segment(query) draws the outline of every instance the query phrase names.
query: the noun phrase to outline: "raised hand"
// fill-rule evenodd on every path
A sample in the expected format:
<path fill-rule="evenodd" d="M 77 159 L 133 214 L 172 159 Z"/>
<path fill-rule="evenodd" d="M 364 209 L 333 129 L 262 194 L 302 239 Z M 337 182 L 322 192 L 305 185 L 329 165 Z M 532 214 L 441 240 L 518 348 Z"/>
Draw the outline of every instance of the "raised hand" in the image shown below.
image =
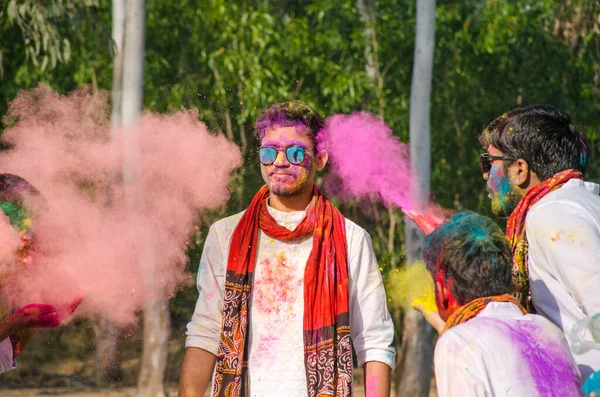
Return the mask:
<path fill-rule="evenodd" d="M 84 299 L 80 297 L 69 303 L 53 305 L 49 304 L 30 304 L 23 307 L 11 316 L 10 318 L 15 324 L 24 328 L 52 328 L 57 326 L 72 314 Z"/>
<path fill-rule="evenodd" d="M 46 304 L 29 304 L 20 309 L 10 317 L 11 320 L 24 328 L 50 328 L 58 326 L 60 323 L 60 315 L 54 305 Z"/>
<path fill-rule="evenodd" d="M 427 311 L 424 305 L 414 304 L 410 307 L 420 312 L 428 323 L 441 334 L 441 333 L 444 328 L 446 323 L 440 316 L 438 312 L 434 310 Z"/>

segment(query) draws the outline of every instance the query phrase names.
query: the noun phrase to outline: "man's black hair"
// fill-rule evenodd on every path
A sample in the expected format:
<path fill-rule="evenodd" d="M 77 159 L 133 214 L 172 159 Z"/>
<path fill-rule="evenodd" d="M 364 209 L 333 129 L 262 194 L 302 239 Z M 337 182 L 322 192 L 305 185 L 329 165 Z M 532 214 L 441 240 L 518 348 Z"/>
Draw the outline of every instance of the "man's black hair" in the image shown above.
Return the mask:
<path fill-rule="evenodd" d="M 508 157 L 524 159 L 532 171 L 543 181 L 564 170 L 573 169 L 585 173 L 589 156 L 589 147 L 586 136 L 578 130 L 573 123 L 569 114 L 549 105 L 537 105 L 528 107 L 514 109 L 497 118 L 484 130 L 479 139 L 485 149 L 491 144 Z"/>

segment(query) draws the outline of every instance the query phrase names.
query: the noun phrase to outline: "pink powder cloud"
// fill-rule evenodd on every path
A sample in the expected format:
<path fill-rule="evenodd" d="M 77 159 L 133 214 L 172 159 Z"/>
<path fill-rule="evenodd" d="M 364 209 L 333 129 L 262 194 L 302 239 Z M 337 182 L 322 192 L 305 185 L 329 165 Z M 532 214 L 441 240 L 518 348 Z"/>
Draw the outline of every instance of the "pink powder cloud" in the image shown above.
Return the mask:
<path fill-rule="evenodd" d="M 423 215 L 414 210 L 421 207 L 412 201 L 410 190 L 411 182 L 410 147 L 398 139 L 386 124 L 374 115 L 366 112 L 359 112 L 349 115 L 336 114 L 327 119 L 325 127 L 318 135 L 319 147 L 327 150 L 329 154 L 330 174 L 326 177 L 325 186 L 327 192 L 345 200 L 375 196 L 380 199 L 387 205 L 393 204 L 399 207 L 428 233 L 448 216 L 448 212 L 440 207 L 431 203 Z"/>
<path fill-rule="evenodd" d="M 79 90 L 68 96 L 60 96 L 43 85 L 33 90 L 22 93 L 10 104 L 4 138 L 15 147 L 0 156 L 0 170 L 24 177 L 38 189 L 44 198 L 43 209 L 35 216 L 33 228 L 37 241 L 32 268 L 20 273 L 16 281 L 2 292 L 15 306 L 37 301 L 50 303 L 67 302 L 82 295 L 85 299 L 79 311 L 97 312 L 118 323 L 124 324 L 134 319 L 134 314 L 148 297 L 158 293 L 172 295 L 180 282 L 188 276 L 184 271 L 187 260 L 186 241 L 195 228 L 199 212 L 225 204 L 229 196 L 228 187 L 231 171 L 241 163 L 239 148 L 224 137 L 209 133 L 195 111 L 184 110 L 170 115 L 143 114 L 139 124 L 140 150 L 136 169 L 137 177 L 132 188 L 138 194 L 133 206 L 128 202 L 123 181 L 123 147 L 126 131 L 113 131 L 112 143 L 107 93 L 91 93 L 86 89 Z"/>
<path fill-rule="evenodd" d="M 360 112 L 349 115 L 333 115 L 327 119 L 325 128 L 319 135 L 319 145 L 328 151 L 331 170 L 342 186 L 346 194 L 355 197 L 363 197 L 376 193 L 387 203 L 392 203 L 400 207 L 408 209 L 412 208 L 409 198 L 410 192 L 410 170 L 409 147 L 392 134 L 392 130 L 383 122 L 374 115 L 364 112 Z"/>

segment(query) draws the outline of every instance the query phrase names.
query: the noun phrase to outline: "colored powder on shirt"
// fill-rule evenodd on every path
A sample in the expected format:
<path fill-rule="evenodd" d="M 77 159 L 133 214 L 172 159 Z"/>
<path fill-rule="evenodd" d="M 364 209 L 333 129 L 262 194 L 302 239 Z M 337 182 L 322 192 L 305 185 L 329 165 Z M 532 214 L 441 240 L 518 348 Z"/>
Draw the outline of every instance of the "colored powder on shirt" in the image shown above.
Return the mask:
<path fill-rule="evenodd" d="M 407 310 L 413 305 L 421 305 L 429 312 L 436 311 L 437 307 L 435 301 L 433 281 L 423 262 L 416 262 L 413 264 L 390 272 L 386 281 L 386 288 L 391 306 L 402 307 Z"/>
<path fill-rule="evenodd" d="M 280 252 L 277 256 L 274 264 L 269 258 L 265 258 L 261 263 L 263 269 L 261 273 L 262 277 L 255 279 L 255 282 L 253 303 L 260 312 L 272 314 L 276 314 L 284 318 L 290 313 L 290 308 L 297 300 L 303 285 L 303 280 L 299 278 L 295 277 L 295 267 L 288 260 L 284 252 Z"/>
<path fill-rule="evenodd" d="M 42 84 L 35 90 L 21 92 L 9 105 L 7 124 L 3 137 L 14 148 L 0 155 L 0 169 L 23 177 L 34 185 L 44 199 L 43 209 L 35 216 L 32 228 L 36 243 L 32 269 L 19 273 L 16 280 L 0 292 L 15 306 L 36 302 L 52 303 L 70 301 L 79 296 L 86 297 L 78 312 L 96 312 L 120 325 L 135 320 L 135 312 L 142 308 L 145 301 L 157 295 L 172 296 L 181 280 L 191 277 L 185 271 L 188 241 L 193 232 L 201 212 L 224 204 L 229 196 L 228 187 L 231 171 L 241 163 L 239 148 L 221 135 L 211 134 L 198 118 L 198 110 L 185 110 L 167 115 L 144 113 L 135 127 L 139 133 L 137 159 L 130 164 L 135 178 L 125 186 L 124 181 L 124 148 L 132 130 L 111 130 L 109 98 L 106 92 L 91 93 L 89 89 L 81 89 L 68 96 L 59 95 Z M 131 191 L 135 191 L 135 206 L 129 199 Z"/>
<path fill-rule="evenodd" d="M 548 340 L 540 332 L 540 328 L 534 323 L 520 321 L 517 326 L 505 325 L 511 338 L 515 343 L 520 351 L 521 356 L 527 367 L 533 379 L 540 396 L 548 397 L 573 395 L 573 391 L 578 389 L 577 375 L 568 358 L 569 353 L 566 348 L 553 341 Z"/>

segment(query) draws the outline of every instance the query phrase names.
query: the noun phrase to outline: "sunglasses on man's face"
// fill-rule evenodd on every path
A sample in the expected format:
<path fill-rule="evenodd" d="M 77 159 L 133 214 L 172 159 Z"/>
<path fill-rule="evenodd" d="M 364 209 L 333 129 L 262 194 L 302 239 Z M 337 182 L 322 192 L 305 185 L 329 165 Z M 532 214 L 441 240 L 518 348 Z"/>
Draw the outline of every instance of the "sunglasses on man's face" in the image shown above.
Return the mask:
<path fill-rule="evenodd" d="M 488 153 L 484 153 L 480 155 L 480 169 L 482 173 L 482 174 L 486 174 L 490 172 L 492 164 L 492 162 L 496 160 L 511 161 L 515 161 L 518 159 L 500 156 L 495 156 L 491 155 Z"/>
<path fill-rule="evenodd" d="M 299 165 L 304 161 L 306 154 L 306 148 L 299 146 L 290 146 L 286 148 L 282 149 L 274 147 L 268 146 L 264 146 L 259 148 L 259 159 L 261 163 L 266 166 L 268 165 L 272 165 L 275 161 L 279 152 L 284 151 L 286 155 L 288 162 L 294 165 Z"/>

